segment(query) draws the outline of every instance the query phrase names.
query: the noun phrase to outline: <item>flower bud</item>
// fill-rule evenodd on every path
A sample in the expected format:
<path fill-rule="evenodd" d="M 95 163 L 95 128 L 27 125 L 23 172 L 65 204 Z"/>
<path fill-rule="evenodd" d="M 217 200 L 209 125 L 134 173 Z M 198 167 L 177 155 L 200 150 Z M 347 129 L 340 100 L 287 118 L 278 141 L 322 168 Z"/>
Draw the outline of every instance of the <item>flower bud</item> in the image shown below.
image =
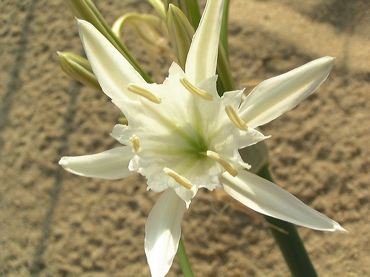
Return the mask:
<path fill-rule="evenodd" d="M 132 12 L 133 13 L 127 13 L 118 18 L 113 24 L 112 29 L 113 33 L 118 37 L 121 38 L 121 33 L 123 29 L 129 26 L 137 33 L 139 37 L 145 41 L 150 45 L 159 47 L 166 50 L 168 44 L 164 37 L 165 30 L 166 26 L 165 26 L 163 21 L 160 17 L 149 14 Z"/>
<path fill-rule="evenodd" d="M 188 51 L 194 34 L 194 30 L 192 26 L 185 15 L 179 8 L 170 3 L 167 15 L 167 25 L 169 36 L 170 41 L 173 48 L 177 56 L 179 64 L 183 68 L 185 68 L 185 64 Z"/>
<path fill-rule="evenodd" d="M 63 71 L 68 75 L 74 79 L 82 83 L 87 86 L 97 89 L 101 90 L 100 86 L 92 70 L 88 60 L 76 54 L 69 52 L 57 52 L 59 59 L 60 65 Z"/>
<path fill-rule="evenodd" d="M 143 77 L 146 81 L 150 80 L 149 75 L 144 71 L 143 71 L 138 63 L 129 52 L 125 45 L 121 42 L 119 38 L 112 32 L 111 28 L 105 20 L 94 4 L 91 0 L 67 0 L 67 2 L 75 16 L 79 18 L 89 22 L 94 25 L 95 28 L 108 39 L 113 46 L 128 60 Z"/>
<path fill-rule="evenodd" d="M 111 33 L 110 35 L 109 30 L 110 29 L 108 25 L 96 7 L 91 0 L 68 0 L 67 2 L 71 10 L 75 16 L 79 18 L 87 21 L 94 25 L 102 34 L 110 40 Z"/>
<path fill-rule="evenodd" d="M 167 17 L 166 16 L 166 12 L 164 3 L 160 0 L 148 0 L 148 1 L 153 7 L 159 15 L 163 18 Z"/>

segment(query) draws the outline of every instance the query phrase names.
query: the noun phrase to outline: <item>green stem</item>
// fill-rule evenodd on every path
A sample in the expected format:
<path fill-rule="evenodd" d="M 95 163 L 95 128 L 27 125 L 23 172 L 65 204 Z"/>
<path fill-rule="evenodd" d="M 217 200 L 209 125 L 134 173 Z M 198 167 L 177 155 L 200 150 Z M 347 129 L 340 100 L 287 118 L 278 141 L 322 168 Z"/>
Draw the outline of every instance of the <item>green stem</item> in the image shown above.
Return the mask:
<path fill-rule="evenodd" d="M 195 276 L 193 272 L 192 271 L 190 263 L 188 257 L 186 253 L 184 242 L 183 242 L 182 238 L 180 238 L 177 254 L 179 261 L 183 274 L 184 277 L 193 277 Z"/>
<path fill-rule="evenodd" d="M 274 237 L 276 242 L 277 242 L 286 262 L 293 276 L 308 277 L 316 277 L 317 274 L 312 264 L 301 239 L 300 238 L 296 228 L 293 224 L 274 218 L 267 216 L 264 217 L 269 224 L 270 230 Z M 258 175 L 268 180 L 273 182 L 273 179 L 271 175 L 267 164 L 260 171 Z"/>

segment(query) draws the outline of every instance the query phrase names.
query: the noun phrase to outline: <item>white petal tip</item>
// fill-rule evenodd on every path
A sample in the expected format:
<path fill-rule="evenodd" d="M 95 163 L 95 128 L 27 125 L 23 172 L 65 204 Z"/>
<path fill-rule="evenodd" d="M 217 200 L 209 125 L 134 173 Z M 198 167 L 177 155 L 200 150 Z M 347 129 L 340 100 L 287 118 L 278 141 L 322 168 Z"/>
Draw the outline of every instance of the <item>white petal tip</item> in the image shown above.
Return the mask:
<path fill-rule="evenodd" d="M 335 57 L 328 56 L 324 56 L 326 57 L 322 57 L 321 59 L 317 59 L 324 65 L 330 65 L 328 66 L 332 67 L 334 63 Z"/>
<path fill-rule="evenodd" d="M 94 26 L 91 23 L 85 20 L 76 18 L 77 23 L 78 27 L 79 30 L 83 29 L 85 30 L 91 26 Z"/>
<path fill-rule="evenodd" d="M 334 226 L 334 230 L 333 231 L 341 232 L 344 233 L 348 233 L 348 231 L 342 227 L 339 223 L 335 222 Z"/>
<path fill-rule="evenodd" d="M 76 20 L 78 25 L 82 25 L 88 21 L 82 20 L 84 19 L 80 19 L 76 17 L 75 16 L 75 20 Z"/>
<path fill-rule="evenodd" d="M 63 157 L 58 161 L 60 162 L 58 162 L 60 166 L 65 167 L 68 165 L 68 161 L 67 157 Z"/>

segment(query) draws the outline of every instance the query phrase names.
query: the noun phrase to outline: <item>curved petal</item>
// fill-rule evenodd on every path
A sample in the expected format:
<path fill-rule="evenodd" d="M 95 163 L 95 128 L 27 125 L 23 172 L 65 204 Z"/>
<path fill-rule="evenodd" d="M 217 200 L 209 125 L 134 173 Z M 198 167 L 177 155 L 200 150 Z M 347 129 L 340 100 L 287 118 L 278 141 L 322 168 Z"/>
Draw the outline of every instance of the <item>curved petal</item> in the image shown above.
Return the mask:
<path fill-rule="evenodd" d="M 123 178 L 133 173 L 128 170 L 128 166 L 129 162 L 133 155 L 130 147 L 118 147 L 97 154 L 78 156 L 71 157 L 65 156 L 60 159 L 59 164 L 66 170 L 74 174 L 87 177 L 100 178 L 114 180 Z"/>
<path fill-rule="evenodd" d="M 172 189 L 167 189 L 159 198 L 152 209 L 147 220 L 145 228 L 145 251 L 150 269 L 152 277 L 162 277 L 166 275 L 170 268 L 177 251 L 178 246 L 181 234 L 181 223 L 185 208 L 185 203 L 176 194 Z"/>
<path fill-rule="evenodd" d="M 91 24 L 89 22 L 82 20 L 78 20 L 79 33 L 87 56 L 93 70 L 105 94 L 112 99 L 115 104 L 122 108 L 127 101 L 135 99 L 135 95 L 127 91 L 127 86 L 129 83 L 144 84 L 146 83 L 140 75 L 134 68 L 112 44 Z"/>
<path fill-rule="evenodd" d="M 334 57 L 322 57 L 281 75 L 264 81 L 255 88 L 246 98 L 242 104 L 239 111 L 241 118 L 247 122 L 248 126 L 254 128 L 267 123 L 276 118 L 285 112 L 290 110 L 315 91 L 327 78 L 333 66 Z"/>
<path fill-rule="evenodd" d="M 113 128 L 111 134 L 112 137 L 120 143 L 128 146 L 130 138 L 133 134 L 133 133 L 129 126 L 121 124 L 116 124 Z"/>
<path fill-rule="evenodd" d="M 239 131 L 240 135 L 239 143 L 238 144 L 238 148 L 241 149 L 246 147 L 251 146 L 257 143 L 266 139 L 270 138 L 270 136 L 266 136 L 262 134 L 259 130 L 251 128 L 247 128 L 249 129 L 246 131 Z"/>
<path fill-rule="evenodd" d="M 227 106 L 229 105 L 231 106 L 235 109 L 238 109 L 240 104 L 241 104 L 244 91 L 244 89 L 242 90 L 228 91 L 224 93 L 222 97 L 222 101 L 226 107 Z"/>
<path fill-rule="evenodd" d="M 192 40 L 186 61 L 185 69 L 186 75 L 190 82 L 194 83 L 195 85 L 201 81 L 215 75 L 217 63 L 218 48 L 222 17 L 223 0 L 215 0 L 211 1 L 207 1 L 200 23 Z"/>
<path fill-rule="evenodd" d="M 232 197 L 251 209 L 266 215 L 306 227 L 313 229 L 327 231 L 345 231 L 338 223 L 309 207 L 291 194 L 280 188 L 271 182 L 251 173 L 242 170 L 237 177 L 233 177 L 227 173 L 223 174 L 222 179 L 225 191 Z"/>

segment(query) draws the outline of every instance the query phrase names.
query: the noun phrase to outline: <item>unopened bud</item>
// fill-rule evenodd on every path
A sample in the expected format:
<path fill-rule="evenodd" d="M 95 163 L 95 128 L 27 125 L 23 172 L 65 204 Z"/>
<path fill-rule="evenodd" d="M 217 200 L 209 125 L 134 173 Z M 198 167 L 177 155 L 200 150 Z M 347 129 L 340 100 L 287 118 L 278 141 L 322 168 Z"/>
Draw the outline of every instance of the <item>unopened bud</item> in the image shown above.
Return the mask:
<path fill-rule="evenodd" d="M 129 26 L 145 41 L 150 45 L 153 45 L 162 48 L 166 49 L 167 43 L 162 34 L 165 32 L 165 26 L 162 19 L 160 17 L 149 14 L 139 13 L 134 12 L 132 13 L 127 13 L 117 19 L 112 26 L 112 30 L 115 35 L 120 38 L 123 29 Z"/>
<path fill-rule="evenodd" d="M 160 0 L 148 0 L 148 1 L 153 7 L 159 15 L 163 18 L 167 17 L 166 16 L 166 13 L 164 3 Z"/>
<path fill-rule="evenodd" d="M 83 57 L 73 53 L 69 52 L 57 52 L 59 59 L 60 65 L 63 71 L 68 75 L 74 79 L 82 83 L 87 86 L 97 89 L 101 90 L 100 86 L 95 76 L 87 59 L 83 58 Z"/>
<path fill-rule="evenodd" d="M 94 4 L 91 0 L 67 0 L 67 2 L 75 16 L 79 18 L 89 22 L 94 25 L 97 30 L 106 37 L 115 48 L 126 58 L 143 77 L 147 82 L 150 78 L 141 68 L 135 59 L 131 55 L 126 47 L 120 40 L 112 31 L 110 27 L 103 17 Z"/>
<path fill-rule="evenodd" d="M 193 35 L 194 35 L 194 29 L 185 15 L 179 8 L 170 3 L 167 15 L 167 25 L 169 36 L 170 42 L 177 56 L 179 64 L 183 68 L 185 68 L 186 57 L 189 50 Z"/>

